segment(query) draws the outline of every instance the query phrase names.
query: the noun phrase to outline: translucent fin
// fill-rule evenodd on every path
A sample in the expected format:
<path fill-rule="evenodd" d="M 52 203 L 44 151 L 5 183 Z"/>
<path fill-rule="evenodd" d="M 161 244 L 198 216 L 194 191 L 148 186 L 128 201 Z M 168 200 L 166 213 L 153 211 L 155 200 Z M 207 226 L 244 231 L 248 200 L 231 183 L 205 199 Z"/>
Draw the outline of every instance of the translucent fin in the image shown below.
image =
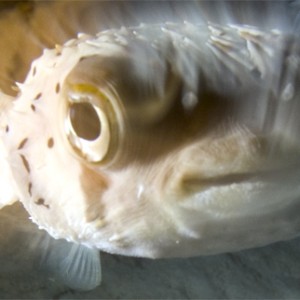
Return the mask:
<path fill-rule="evenodd" d="M 100 255 L 99 250 L 95 249 L 88 248 L 82 245 L 73 244 L 68 255 L 64 258 L 60 265 L 60 275 L 65 284 L 71 288 L 78 290 L 91 290 L 97 287 L 101 282 L 101 268 Z"/>
<path fill-rule="evenodd" d="M 293 28 L 295 33 L 299 35 L 300 27 L 300 1 L 298 0 L 293 0 L 289 2 L 290 13 L 291 11 L 292 13 L 292 22 Z"/>
<path fill-rule="evenodd" d="M 91 249 L 79 244 L 74 244 L 61 239 L 56 240 L 47 235 L 37 247 L 41 248 L 41 256 L 39 260 L 39 269 L 49 277 L 49 276 L 75 290 L 91 290 L 97 287 L 101 282 L 101 273 L 100 252 L 96 249 Z"/>

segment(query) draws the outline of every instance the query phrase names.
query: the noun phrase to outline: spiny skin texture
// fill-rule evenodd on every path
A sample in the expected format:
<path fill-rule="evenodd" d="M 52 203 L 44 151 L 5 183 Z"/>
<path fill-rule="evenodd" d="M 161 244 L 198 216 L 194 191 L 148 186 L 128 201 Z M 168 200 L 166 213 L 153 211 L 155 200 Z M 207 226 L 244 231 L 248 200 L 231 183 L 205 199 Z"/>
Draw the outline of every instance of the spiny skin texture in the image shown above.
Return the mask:
<path fill-rule="evenodd" d="M 299 175 L 299 122 L 295 117 L 300 108 L 297 91 L 299 55 L 299 42 L 297 37 L 284 35 L 276 31 L 264 32 L 244 26 L 219 26 L 210 24 L 204 27 L 184 23 L 180 24 L 146 25 L 101 32 L 95 37 L 83 34 L 52 50 L 44 50 L 43 55 L 33 63 L 16 101 L 2 112 L 1 136 L 8 167 L 17 187 L 16 194 L 30 214 L 33 221 L 56 238 L 62 238 L 113 253 L 150 257 L 167 257 L 212 254 L 257 246 L 298 235 L 300 224 L 297 214 L 300 205 L 298 181 Z M 85 137 L 91 131 L 96 132 L 92 139 Z M 97 118 L 88 112 L 91 107 Z"/>

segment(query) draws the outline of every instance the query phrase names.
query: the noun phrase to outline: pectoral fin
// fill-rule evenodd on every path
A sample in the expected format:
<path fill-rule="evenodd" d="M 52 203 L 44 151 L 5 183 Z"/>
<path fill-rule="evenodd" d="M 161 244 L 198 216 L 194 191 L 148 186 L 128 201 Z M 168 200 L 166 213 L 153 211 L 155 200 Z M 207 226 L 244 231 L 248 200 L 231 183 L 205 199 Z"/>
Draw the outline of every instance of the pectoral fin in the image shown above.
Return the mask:
<path fill-rule="evenodd" d="M 64 240 L 56 240 L 47 235 L 39 244 L 41 255 L 38 260 L 39 268 L 41 271 L 55 280 L 75 290 L 87 291 L 96 288 L 101 282 L 101 273 L 100 252 L 96 249 L 92 249 L 82 245 L 68 242 Z"/>
<path fill-rule="evenodd" d="M 64 258 L 60 265 L 60 275 L 65 284 L 71 288 L 78 290 L 91 290 L 97 287 L 101 282 L 101 269 L 100 254 L 99 250 L 95 249 L 88 248 L 82 245 L 73 244 L 70 250 L 68 255 Z"/>

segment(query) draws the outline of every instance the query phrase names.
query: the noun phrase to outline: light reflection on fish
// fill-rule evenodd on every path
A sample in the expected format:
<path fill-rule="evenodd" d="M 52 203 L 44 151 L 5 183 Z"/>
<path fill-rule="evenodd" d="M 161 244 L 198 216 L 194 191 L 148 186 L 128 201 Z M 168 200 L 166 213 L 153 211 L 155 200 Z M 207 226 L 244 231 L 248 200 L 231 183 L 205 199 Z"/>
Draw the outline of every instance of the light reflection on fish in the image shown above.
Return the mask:
<path fill-rule="evenodd" d="M 1 101 L 1 181 L 1 205 L 7 205 L 19 199 L 30 214 L 32 221 L 55 238 L 61 238 L 87 247 L 74 248 L 70 259 L 71 265 L 76 255 L 82 255 L 73 269 L 81 267 L 80 259 L 87 267 L 95 270 L 88 275 L 100 281 L 96 249 L 119 254 L 154 258 L 167 257 L 183 257 L 221 253 L 259 246 L 297 236 L 300 228 L 298 212 L 300 206 L 299 167 L 299 101 L 297 91 L 300 58 L 298 37 L 282 34 L 278 31 L 263 31 L 247 26 L 219 26 L 212 23 L 203 28 L 186 22 L 177 24 L 143 25 L 133 28 L 110 29 L 93 36 L 83 34 L 52 50 L 45 49 L 41 57 L 33 62 L 25 82 L 19 85 L 20 92 L 15 100 L 3 94 Z M 80 281 L 88 271 L 78 275 Z M 83 288 L 91 287 L 88 282 Z"/>

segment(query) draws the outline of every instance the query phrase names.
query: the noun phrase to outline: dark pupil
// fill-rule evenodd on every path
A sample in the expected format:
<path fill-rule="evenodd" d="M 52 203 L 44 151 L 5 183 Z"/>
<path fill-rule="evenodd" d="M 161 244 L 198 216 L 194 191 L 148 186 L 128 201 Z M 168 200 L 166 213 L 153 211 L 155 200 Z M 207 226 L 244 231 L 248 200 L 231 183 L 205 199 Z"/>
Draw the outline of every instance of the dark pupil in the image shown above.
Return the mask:
<path fill-rule="evenodd" d="M 70 118 L 72 126 L 77 135 L 81 138 L 92 141 L 96 139 L 100 136 L 101 130 L 101 126 L 99 118 L 97 112 L 91 104 L 86 102 L 76 103 L 71 104 L 70 109 Z"/>

